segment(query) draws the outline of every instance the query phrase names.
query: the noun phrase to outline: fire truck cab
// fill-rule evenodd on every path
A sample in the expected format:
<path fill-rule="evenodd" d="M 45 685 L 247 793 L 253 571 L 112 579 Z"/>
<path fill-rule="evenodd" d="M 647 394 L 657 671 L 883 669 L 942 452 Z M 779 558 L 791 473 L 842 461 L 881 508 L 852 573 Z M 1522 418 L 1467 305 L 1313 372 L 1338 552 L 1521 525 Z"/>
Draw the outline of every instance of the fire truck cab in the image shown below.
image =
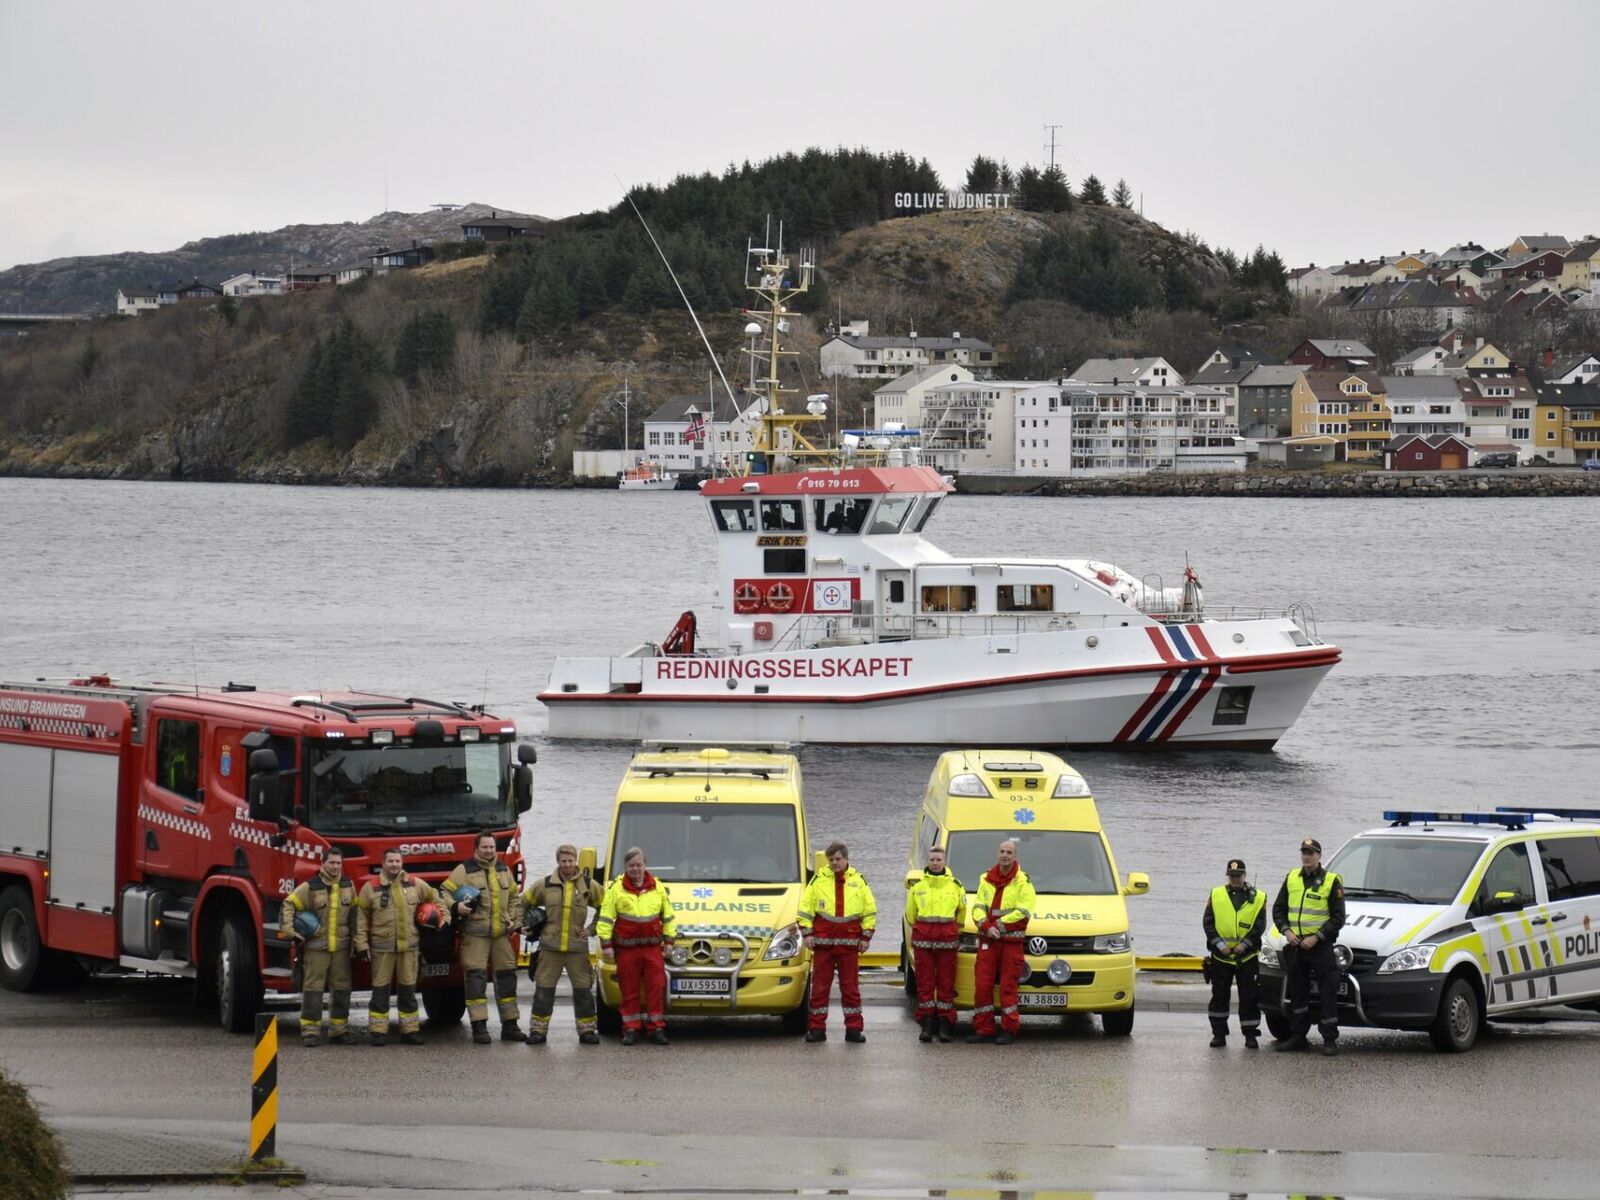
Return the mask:
<path fill-rule="evenodd" d="M 215 1006 L 231 1031 L 249 1031 L 265 991 L 295 992 L 291 940 L 277 928 L 281 899 L 317 871 L 326 848 L 339 846 L 345 872 L 358 888 L 378 873 L 385 850 L 399 848 L 411 873 L 435 882 L 470 855 L 476 831 L 490 829 L 521 879 L 518 817 L 531 807 L 533 746 L 516 743 L 516 727 L 475 707 L 353 692 L 300 695 L 232 684 L 212 690 L 119 686 L 97 676 L 64 684 L 0 683 L 0 983 L 14 991 L 69 985 L 91 970 L 128 970 L 192 978 L 198 1000 Z M 454 954 L 439 952 L 421 968 L 424 1003 L 435 1021 L 459 1021 L 465 998 Z"/>

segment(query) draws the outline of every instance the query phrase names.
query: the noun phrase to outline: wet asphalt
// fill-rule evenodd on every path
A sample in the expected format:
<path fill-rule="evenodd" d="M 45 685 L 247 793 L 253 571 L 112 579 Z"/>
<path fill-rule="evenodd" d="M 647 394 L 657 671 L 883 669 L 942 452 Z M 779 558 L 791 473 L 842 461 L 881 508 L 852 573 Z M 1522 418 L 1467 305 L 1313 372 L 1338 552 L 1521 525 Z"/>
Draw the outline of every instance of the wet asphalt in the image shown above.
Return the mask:
<path fill-rule="evenodd" d="M 671 1047 L 577 1046 L 568 1008 L 558 1007 L 550 1046 L 471 1045 L 467 1025 L 430 1033 L 426 1047 L 304 1047 L 285 1029 L 280 1060 L 280 1153 L 311 1174 L 303 1195 L 415 1192 L 754 1194 L 819 1189 L 845 1194 L 928 1195 L 928 1189 L 969 1188 L 977 1195 L 1032 1196 L 1063 1188 L 1081 1195 L 1278 1195 L 1300 1192 L 1351 1197 L 1592 1197 L 1600 1192 L 1594 1116 L 1600 1023 L 1592 1014 L 1494 1027 L 1470 1054 L 1439 1055 L 1422 1035 L 1347 1030 L 1339 1058 L 1208 1046 L 1201 990 L 1190 983 L 1166 990 L 1141 980 L 1142 1009 L 1131 1039 L 1107 1039 L 1092 1020 L 1029 1019 L 1015 1046 L 922 1045 L 894 987 L 868 986 L 866 1045 L 844 1044 L 835 1009 L 828 1043 L 813 1046 L 782 1035 L 775 1021 L 673 1022 Z M 51 1120 L 78 1130 L 245 1139 L 252 1039 L 228 1034 L 189 1008 L 181 984 L 94 984 L 70 996 L 0 997 L 0 1066 L 29 1086 Z"/>

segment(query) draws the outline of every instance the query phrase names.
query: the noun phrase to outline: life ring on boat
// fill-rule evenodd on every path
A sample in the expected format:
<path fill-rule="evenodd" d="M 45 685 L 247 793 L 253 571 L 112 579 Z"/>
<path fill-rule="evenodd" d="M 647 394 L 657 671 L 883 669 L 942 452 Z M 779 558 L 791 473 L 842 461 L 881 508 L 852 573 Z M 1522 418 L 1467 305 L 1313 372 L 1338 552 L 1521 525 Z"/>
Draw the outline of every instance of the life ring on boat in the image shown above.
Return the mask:
<path fill-rule="evenodd" d="M 789 611 L 794 602 L 795 596 L 793 589 L 785 583 L 780 582 L 773 584 L 766 592 L 766 604 L 772 611 L 780 613 Z"/>
<path fill-rule="evenodd" d="M 1102 568 L 1096 571 L 1096 577 L 1099 581 L 1108 586 L 1115 586 L 1119 581 L 1117 575 L 1113 572 L 1104 568 Z"/>
<path fill-rule="evenodd" d="M 761 593 L 757 587 L 748 580 L 737 585 L 734 592 L 734 603 L 735 611 L 742 614 L 748 614 L 756 612 L 761 604 Z"/>

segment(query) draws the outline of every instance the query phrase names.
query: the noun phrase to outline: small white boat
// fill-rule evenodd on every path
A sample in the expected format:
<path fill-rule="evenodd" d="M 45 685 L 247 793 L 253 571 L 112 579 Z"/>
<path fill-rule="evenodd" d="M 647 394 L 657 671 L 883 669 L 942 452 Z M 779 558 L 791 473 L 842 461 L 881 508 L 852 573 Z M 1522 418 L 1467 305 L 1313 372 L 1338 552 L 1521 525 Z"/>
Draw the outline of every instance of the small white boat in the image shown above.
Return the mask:
<path fill-rule="evenodd" d="M 644 461 L 619 473 L 619 491 L 671 491 L 677 488 L 677 474 L 663 469 L 657 462 Z"/>

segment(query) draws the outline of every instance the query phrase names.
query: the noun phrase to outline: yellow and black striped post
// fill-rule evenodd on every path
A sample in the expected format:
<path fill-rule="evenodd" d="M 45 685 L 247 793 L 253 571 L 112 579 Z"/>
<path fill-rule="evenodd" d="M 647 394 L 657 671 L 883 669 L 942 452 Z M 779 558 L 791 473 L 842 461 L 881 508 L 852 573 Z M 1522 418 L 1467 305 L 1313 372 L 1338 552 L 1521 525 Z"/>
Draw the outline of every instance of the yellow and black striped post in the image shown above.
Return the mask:
<path fill-rule="evenodd" d="M 276 1016 L 268 1014 L 258 1014 L 256 1018 L 255 1046 L 252 1079 L 252 1099 L 250 1133 L 250 1160 L 258 1162 L 275 1156 L 275 1138 L 278 1104 L 277 1063 L 278 1044 Z"/>

